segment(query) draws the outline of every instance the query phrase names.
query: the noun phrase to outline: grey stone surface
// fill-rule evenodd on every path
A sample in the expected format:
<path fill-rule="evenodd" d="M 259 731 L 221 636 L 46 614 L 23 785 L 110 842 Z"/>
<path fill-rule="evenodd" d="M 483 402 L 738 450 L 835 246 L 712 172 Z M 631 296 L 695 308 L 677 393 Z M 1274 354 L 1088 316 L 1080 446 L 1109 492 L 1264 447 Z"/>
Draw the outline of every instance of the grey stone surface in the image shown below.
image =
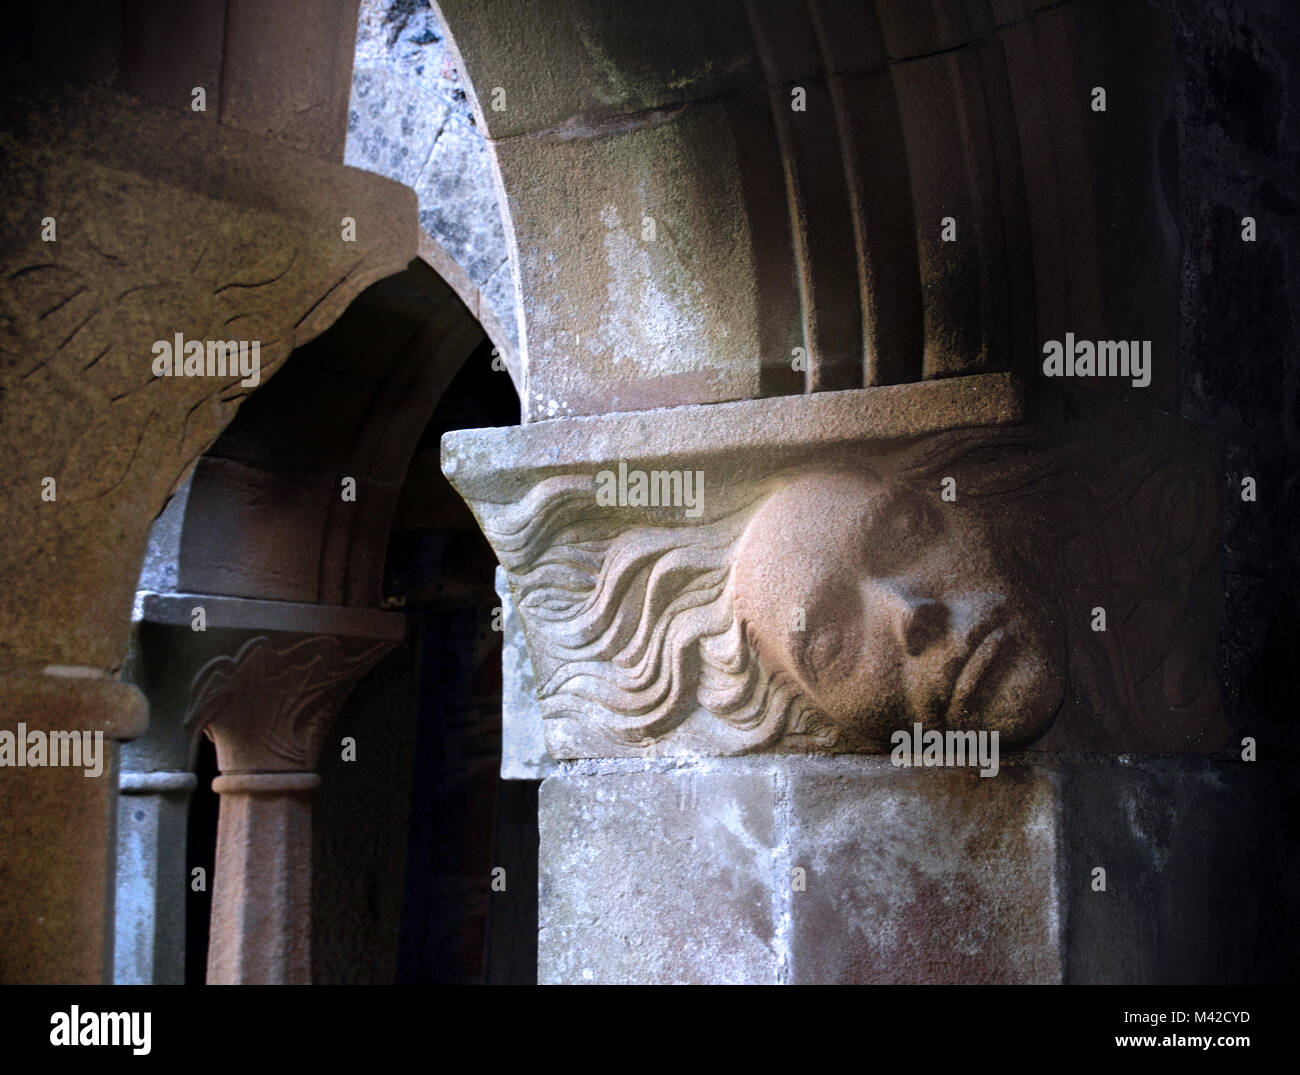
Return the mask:
<path fill-rule="evenodd" d="M 502 323 L 503 332 L 518 346 L 519 330 L 517 322 L 516 285 L 513 274 L 513 261 L 507 256 L 491 274 L 481 287 L 482 302 L 493 311 L 494 315 L 505 319 Z"/>
<path fill-rule="evenodd" d="M 1296 882 L 1296 862 L 1280 854 L 1271 828 L 1257 820 L 1281 808 L 1275 775 L 1242 763 L 1151 758 L 1117 761 L 1062 756 L 1040 765 L 1005 757 L 996 778 L 956 769 L 901 769 L 880 758 L 607 759 L 566 764 L 542 785 L 539 979 L 544 982 L 961 983 L 1202 983 L 1266 980 L 1278 973 L 1278 954 L 1262 910 Z M 1107 869 L 1105 892 L 1092 889 L 1095 866 Z"/>
<path fill-rule="evenodd" d="M 542 714 L 536 698 L 533 671 L 522 626 L 515 611 L 502 567 L 496 570 L 496 587 L 502 610 L 503 641 L 502 654 L 502 739 L 500 772 L 502 779 L 539 780 L 554 774 L 558 764 L 546 749 Z"/>
<path fill-rule="evenodd" d="M 186 857 L 188 804 L 196 779 L 193 773 L 165 774 L 174 778 L 167 790 L 132 785 L 131 778 L 140 774 L 122 771 L 118 808 L 115 925 L 116 933 L 113 974 L 114 984 L 184 984 L 186 904 L 190 889 Z"/>
<path fill-rule="evenodd" d="M 177 590 L 178 566 L 181 536 L 192 477 L 188 474 L 151 527 L 137 591 L 169 592 Z"/>
<path fill-rule="evenodd" d="M 509 502 L 511 496 L 529 487 L 536 475 L 566 468 L 599 467 L 621 458 L 641 463 L 690 461 L 739 470 L 781 457 L 788 459 L 796 446 L 802 458 L 816 458 L 846 442 L 877 443 L 956 428 L 1014 424 L 1025 419 L 1026 407 L 1021 383 L 1010 374 L 989 374 L 913 384 L 706 405 L 581 417 L 520 427 L 456 430 L 443 436 L 442 468 L 458 491 L 470 501 Z"/>
<path fill-rule="evenodd" d="M 515 234 L 526 322 L 529 391 L 525 406 L 528 420 L 757 397 L 764 360 L 789 363 L 793 341 L 774 357 L 767 354 L 768 298 L 759 282 L 756 222 L 747 219 L 738 195 L 750 178 L 750 147 L 731 127 L 733 121 L 744 130 L 768 120 L 766 103 L 748 98 L 734 105 L 715 102 L 684 114 L 674 122 L 579 139 L 512 138 L 494 145 Z M 646 218 L 656 222 L 651 240 Z"/>
<path fill-rule="evenodd" d="M 410 84 L 404 73 L 381 67 L 368 67 L 354 72 L 346 163 L 386 175 L 414 188 L 428 162 L 436 141 L 452 117 L 451 103 L 426 87 Z"/>
<path fill-rule="evenodd" d="M 969 770 L 896 768 L 886 763 L 864 768 L 812 764 L 790 771 L 789 840 L 791 862 L 807 871 L 807 889 L 792 895 L 791 983 L 1056 983 L 1062 979 L 1061 914 L 1056 875 L 1057 838 L 1056 799 L 1049 773 L 1036 767 L 1004 767 L 991 779 Z"/>
<path fill-rule="evenodd" d="M 504 232 L 493 182 L 491 157 L 479 131 L 452 116 L 444 123 L 415 184 L 420 204 L 420 222 L 464 267 L 473 281 L 481 287 L 507 258 Z"/>
<path fill-rule="evenodd" d="M 393 178 L 417 190 L 421 226 L 464 270 L 471 284 L 479 289 L 512 349 L 520 347 L 515 292 L 492 158 L 476 117 L 472 89 L 459 70 L 457 58 L 433 7 L 392 0 L 362 0 L 359 14 L 345 163 Z M 498 270 L 505 264 L 504 285 Z"/>
<path fill-rule="evenodd" d="M 776 785 L 771 772 L 760 769 L 722 771 L 688 766 L 666 772 L 618 772 L 594 777 L 566 772 L 543 781 L 540 794 L 539 983 L 774 983 L 781 972 L 777 932 L 780 863 L 774 854 Z"/>

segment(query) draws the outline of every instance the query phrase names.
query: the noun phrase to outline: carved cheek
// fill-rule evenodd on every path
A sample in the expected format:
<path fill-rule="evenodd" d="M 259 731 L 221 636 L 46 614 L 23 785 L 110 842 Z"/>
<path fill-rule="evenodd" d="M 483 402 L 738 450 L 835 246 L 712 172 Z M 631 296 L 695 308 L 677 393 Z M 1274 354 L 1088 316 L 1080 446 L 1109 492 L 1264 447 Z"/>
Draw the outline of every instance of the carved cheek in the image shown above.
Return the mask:
<path fill-rule="evenodd" d="M 881 698 L 889 693 L 899 670 L 890 664 L 890 655 L 871 635 L 871 622 L 864 615 L 865 610 L 856 605 L 858 595 L 851 592 L 845 596 L 855 602 L 853 606 L 838 607 L 823 614 L 820 628 L 812 630 L 799 656 L 799 668 L 802 678 L 819 704 L 830 716 L 842 719 L 875 707 Z"/>

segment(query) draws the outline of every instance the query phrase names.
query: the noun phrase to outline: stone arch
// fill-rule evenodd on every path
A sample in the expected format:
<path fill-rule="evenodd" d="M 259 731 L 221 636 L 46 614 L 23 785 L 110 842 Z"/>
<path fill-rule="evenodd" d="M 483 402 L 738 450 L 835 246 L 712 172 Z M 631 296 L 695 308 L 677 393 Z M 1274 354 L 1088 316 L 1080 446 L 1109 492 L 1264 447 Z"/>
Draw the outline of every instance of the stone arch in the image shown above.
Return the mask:
<path fill-rule="evenodd" d="M 518 261 L 527 381 L 526 420 L 887 384 L 990 371 L 1034 371 L 1041 340 L 1065 334 L 1151 336 L 1154 308 L 1159 347 L 1175 352 L 1177 239 L 1164 227 L 1155 149 L 1168 116 L 1172 58 L 1168 23 L 1144 5 L 1111 5 L 1099 16 L 1070 5 L 872 3 L 628 3 L 613 7 L 589 0 L 550 6 L 441 0 L 437 10 L 459 49 L 498 170 Z M 1101 81 L 1124 100 L 1128 127 L 1095 122 L 1086 90 Z M 1170 403 L 1177 373 L 1169 363 L 1151 394 Z M 1118 61 L 1115 40 L 1132 42 L 1143 62 Z M 1096 163 L 1119 156 L 1126 160 L 1122 179 Z M 942 236 L 949 216 L 957 227 L 952 242 Z"/>
<path fill-rule="evenodd" d="M 380 610 L 389 533 L 409 463 L 443 391 L 469 357 L 489 363 L 485 332 L 454 290 L 420 257 L 404 270 L 369 287 L 329 330 L 290 357 L 276 377 L 257 391 L 193 471 L 155 527 L 136 603 L 137 635 L 127 673 L 148 695 L 154 714 L 147 734 L 124 748 L 124 789 L 134 793 L 122 811 L 123 856 L 147 806 L 146 824 L 171 825 L 171 848 L 159 841 L 159 854 L 172 855 L 185 844 L 174 832 L 185 813 L 168 807 L 182 788 L 161 785 L 165 773 L 176 784 L 193 765 L 200 731 L 215 739 L 221 776 L 213 785 L 223 793 L 209 963 L 211 981 L 306 980 L 309 920 L 287 906 L 275 938 L 249 935 L 236 908 L 251 900 L 275 909 L 284 892 L 265 888 L 261 871 L 245 875 L 245 848 L 228 823 L 227 812 L 254 812 L 276 799 L 264 788 L 246 789 L 244 773 L 281 773 L 277 787 L 285 811 L 307 810 L 306 797 L 324 737 L 350 690 L 403 636 L 404 617 Z M 289 890 L 310 878 L 310 828 L 262 833 L 258 852 L 287 871 Z M 123 939 L 168 929 L 160 918 L 175 897 L 165 892 L 159 871 L 156 921 L 139 896 L 141 878 L 123 873 L 120 901 L 137 912 L 122 921 Z M 158 973 L 176 980 L 180 950 L 174 926 L 156 936 Z M 145 976 L 127 959 L 117 971 L 123 981 Z M 192 631 L 194 610 L 203 609 L 204 633 Z M 510 393 L 504 369 L 488 376 Z M 289 937 L 289 953 L 275 954 Z"/>
<path fill-rule="evenodd" d="M 363 293 L 338 323 L 302 351 L 249 400 L 240 416 L 197 463 L 185 495 L 173 510 L 183 513 L 178 526 L 164 528 L 175 546 L 154 556 L 174 556 L 177 591 L 374 609 L 380 605 L 384 545 L 409 456 L 444 388 L 484 338 L 483 329 L 453 289 L 420 258 L 405 271 L 385 279 Z M 343 479 L 355 481 L 356 500 L 343 500 Z"/>
<path fill-rule="evenodd" d="M 421 225 L 420 256 L 433 265 L 475 315 L 510 370 L 518 391 L 523 392 L 523 372 L 518 361 L 520 330 L 510 220 L 502 198 L 497 165 L 485 141 L 481 120 L 475 113 L 472 91 L 461 74 L 459 57 L 442 21 L 430 5 L 397 4 L 384 0 L 363 0 L 359 7 L 344 162 L 400 181 L 416 191 Z"/>

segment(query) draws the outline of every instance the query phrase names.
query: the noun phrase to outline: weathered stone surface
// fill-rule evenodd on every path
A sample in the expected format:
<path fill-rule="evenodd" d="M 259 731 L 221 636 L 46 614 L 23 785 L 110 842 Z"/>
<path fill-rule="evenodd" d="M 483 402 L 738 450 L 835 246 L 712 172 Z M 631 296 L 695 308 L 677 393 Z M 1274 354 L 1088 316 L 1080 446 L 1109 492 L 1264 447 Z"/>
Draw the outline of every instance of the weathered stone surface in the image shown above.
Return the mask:
<path fill-rule="evenodd" d="M 597 0 L 573 0 L 564 5 L 564 17 L 544 17 L 540 9 L 528 11 L 504 5 L 484 5 L 468 0 L 442 0 L 438 5 L 465 59 L 478 96 L 480 111 L 494 140 L 553 129 L 570 137 L 580 137 L 616 118 L 732 95 L 761 84 L 761 72 L 753 57 L 744 6 L 737 0 L 700 4 L 682 0 L 651 4 L 635 3 L 612 7 Z M 493 110 L 491 94 L 498 87 L 505 91 L 504 108 Z M 536 63 L 538 55 L 547 57 L 545 65 Z"/>
<path fill-rule="evenodd" d="M 1177 374 L 1175 135 L 1169 105 L 1173 50 L 1170 19 L 1146 5 L 1105 2 L 1086 4 L 723 4 L 677 14 L 656 3 L 624 3 L 616 20 L 586 0 L 566 4 L 562 20 L 543 7 L 481 7 L 452 0 L 442 8 L 480 97 L 478 115 L 497 157 L 518 264 L 526 346 L 527 420 L 863 386 L 994 370 L 1037 374 L 1044 341 L 1064 337 L 1150 340 L 1154 357 L 1149 386 L 1106 385 L 1172 406 Z M 1099 84 L 1122 109 L 1122 120 L 1091 106 L 1091 92 Z M 656 239 L 641 238 L 642 217 L 655 220 Z"/>
<path fill-rule="evenodd" d="M 554 774 L 557 764 L 546 748 L 542 715 L 537 701 L 533 672 L 525 638 L 502 568 L 497 567 L 496 584 L 502 612 L 502 738 L 500 771 L 502 779 L 539 780 Z"/>
<path fill-rule="evenodd" d="M 116 941 L 112 982 L 116 984 L 183 984 L 185 978 L 186 916 L 191 877 L 187 859 L 188 808 L 191 794 L 197 783 L 194 773 L 186 771 L 140 773 L 122 770 L 118 799 L 115 921 Z"/>
<path fill-rule="evenodd" d="M 530 488 L 531 471 L 546 473 L 581 466 L 598 467 L 613 459 L 665 464 L 673 460 L 727 461 L 732 472 L 776 462 L 793 451 L 801 458 L 817 458 L 847 442 L 884 443 L 955 428 L 1016 424 L 1027 414 L 1023 387 L 1008 375 L 991 375 L 898 386 L 698 407 L 692 406 L 586 417 L 525 427 L 453 431 L 443 438 L 443 471 L 468 501 L 489 500 L 502 488 L 517 496 Z"/>
<path fill-rule="evenodd" d="M 1030 766 L 1002 766 L 994 778 L 954 769 L 899 769 L 882 762 L 872 767 L 833 765 L 813 761 L 789 773 L 789 862 L 806 870 L 806 890 L 791 893 L 791 983 L 919 984 L 936 983 L 1055 983 L 1063 980 L 1061 937 L 1063 908 L 1057 880 L 1057 799 L 1049 773 Z"/>
<path fill-rule="evenodd" d="M 247 135 L 202 122 L 180 123 L 173 113 L 86 88 L 15 105 L 2 136 L 6 209 L 0 229 L 0 300 L 9 327 L 3 340 L 0 458 L 9 475 L 3 510 L 12 527 L 0 565 L 12 581 L 0 601 L 0 663 L 115 665 L 125 649 L 130 605 L 150 523 L 190 464 L 231 418 L 250 387 L 235 377 L 154 377 L 154 340 L 239 338 L 260 340 L 260 384 L 295 346 L 321 331 L 364 286 L 405 265 L 416 250 L 412 196 L 386 180 L 288 153 Z M 339 220 L 345 212 L 357 220 L 358 242 L 343 243 Z M 42 242 L 40 221 L 47 214 L 58 222 L 57 242 Z M 54 420 L 70 398 L 82 409 L 76 424 Z M 75 564 L 76 616 L 69 617 L 69 564 Z M 41 499 L 46 477 L 56 481 L 56 500 Z"/>
<path fill-rule="evenodd" d="M 1042 749 L 1218 750 L 1226 731 L 1209 662 L 1218 622 L 1218 469 L 1214 441 L 1192 427 L 1139 408 L 1044 393 L 1029 407 L 1014 376 L 998 374 L 852 391 L 454 433 L 443 438 L 443 469 L 471 505 L 505 568 L 529 643 L 550 754 L 559 758 L 635 755 L 650 741 L 671 754 L 730 754 L 756 750 L 862 752 L 888 751 L 892 734 L 913 724 L 999 733 L 1004 749 L 1041 740 Z"/>
<path fill-rule="evenodd" d="M 539 983 L 775 983 L 779 965 L 775 931 L 781 863 L 773 854 L 776 841 L 773 815 L 776 787 L 770 772 L 719 772 L 688 766 L 668 772 L 624 772 L 595 776 L 566 772 L 543 781 L 540 794 Z"/>
<path fill-rule="evenodd" d="M 541 931 L 539 978 L 546 982 L 951 983 L 1196 983 L 1273 980 L 1280 960 L 1264 912 L 1298 876 L 1296 855 L 1279 853 L 1275 828 L 1258 820 L 1279 808 L 1280 773 L 1240 763 L 1145 758 L 1118 765 L 1058 757 L 1037 765 L 1006 757 L 994 778 L 948 768 L 906 769 L 875 758 L 749 758 L 683 762 L 649 757 L 573 763 L 543 783 L 540 801 Z M 1106 868 L 1106 891 L 1093 890 L 1096 866 Z"/>
<path fill-rule="evenodd" d="M 429 157 L 414 185 L 421 204 L 420 222 L 466 270 L 476 284 L 483 285 L 508 258 L 504 232 L 497 198 L 491 158 L 480 132 L 453 118 L 447 121 L 430 150 Z"/>
<path fill-rule="evenodd" d="M 87 731 L 102 734 L 101 771 L 91 777 L 83 766 L 0 768 L 0 981 L 9 984 L 90 984 L 111 981 L 113 957 L 112 899 L 115 851 L 113 835 L 117 806 L 117 742 L 142 733 L 148 717 L 145 699 L 137 689 L 90 669 L 48 669 L 44 674 L 0 676 L 0 731 L 55 732 Z"/>
<path fill-rule="evenodd" d="M 1226 440 L 1224 538 L 1225 620 L 1218 670 L 1235 728 L 1293 759 L 1300 759 L 1300 723 L 1294 716 L 1293 640 L 1300 636 L 1300 486 L 1293 478 L 1300 470 L 1300 184 L 1294 162 L 1300 152 L 1300 108 L 1295 108 L 1300 31 L 1287 0 L 1232 0 L 1216 10 L 1183 0 L 1177 4 L 1177 185 L 1180 192 L 1178 226 L 1182 240 L 1181 289 L 1183 373 L 1179 399 L 1185 416 L 1216 424 Z M 1258 487 L 1253 501 L 1243 499 L 1247 477 Z M 1256 229 L 1255 242 L 1243 241 L 1248 219 Z M 1299 933 L 1289 951 L 1300 953 Z"/>
<path fill-rule="evenodd" d="M 738 194 L 752 184 L 780 184 L 779 160 L 749 155 L 748 131 L 771 123 L 765 101 L 745 99 L 695 108 L 670 123 L 652 124 L 598 138 L 573 140 L 524 137 L 496 144 L 496 152 L 515 230 L 526 315 L 529 420 L 756 397 L 764 361 L 790 364 L 797 328 L 795 308 L 765 307 L 757 280 L 755 239 Z"/>
<path fill-rule="evenodd" d="M 471 87 L 458 70 L 458 59 L 434 8 L 382 0 L 364 0 L 360 7 L 345 162 L 395 179 L 417 190 L 421 223 L 435 252 L 430 258 L 422 245 L 421 254 L 450 283 L 507 357 L 518 387 L 523 390 L 515 358 L 519 348 L 518 321 L 511 263 L 494 161 L 477 118 Z M 503 273 L 506 286 L 491 282 Z"/>
<path fill-rule="evenodd" d="M 387 176 L 411 187 L 415 186 L 424 170 L 435 144 L 451 117 L 451 103 L 422 87 L 412 87 L 402 73 L 382 67 L 359 68 L 354 71 L 346 164 Z"/>
<path fill-rule="evenodd" d="M 222 61 L 225 44 L 226 6 L 223 0 L 205 0 L 181 4 L 171 3 L 166 0 L 142 0 L 124 6 L 125 87 L 131 94 L 178 111 L 184 109 L 215 123 L 220 119 Z M 193 89 L 204 88 L 206 109 L 193 112 Z"/>

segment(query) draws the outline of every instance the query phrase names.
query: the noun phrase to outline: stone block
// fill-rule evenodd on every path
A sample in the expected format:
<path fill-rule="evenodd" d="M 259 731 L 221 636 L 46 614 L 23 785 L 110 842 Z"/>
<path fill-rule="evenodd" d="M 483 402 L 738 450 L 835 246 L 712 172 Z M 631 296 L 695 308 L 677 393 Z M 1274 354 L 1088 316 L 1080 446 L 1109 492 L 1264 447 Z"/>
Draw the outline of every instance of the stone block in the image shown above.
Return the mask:
<path fill-rule="evenodd" d="M 380 67 L 368 67 L 354 72 L 349 119 L 349 134 L 344 162 L 348 165 L 383 175 L 414 187 L 444 126 L 452 116 L 449 103 L 423 86 L 412 86 L 402 73 Z"/>
<path fill-rule="evenodd" d="M 421 224 L 462 265 L 475 285 L 483 287 L 494 272 L 509 258 L 491 155 L 480 132 L 469 126 L 463 118 L 450 114 L 442 124 L 422 168 L 413 181 L 421 206 Z"/>
<path fill-rule="evenodd" d="M 329 0 L 306 7 L 262 3 L 258 0 L 226 0 L 225 35 L 221 74 L 221 122 L 272 139 L 335 164 L 343 161 L 359 0 Z"/>
<path fill-rule="evenodd" d="M 759 395 L 764 361 L 789 363 L 799 330 L 797 305 L 764 306 L 757 263 L 763 256 L 744 204 L 753 187 L 765 188 L 782 204 L 784 184 L 767 102 L 760 97 L 696 108 L 668 122 L 651 122 L 597 139 L 519 138 L 495 146 L 517 243 L 528 358 L 527 420 L 749 398 Z M 792 275 L 783 283 L 787 293 L 795 288 Z"/>
<path fill-rule="evenodd" d="M 775 929 L 777 907 L 774 811 L 776 786 L 771 773 L 760 769 L 718 772 L 687 766 L 678 770 L 649 772 L 623 771 L 596 775 L 567 771 L 543 781 L 540 792 L 539 983 L 775 983 L 780 968 Z"/>
<path fill-rule="evenodd" d="M 806 871 L 806 889 L 791 894 L 791 982 L 828 984 L 1055 983 L 1062 981 L 1061 920 L 1056 872 L 1057 852 L 1056 797 L 1050 774 L 1038 768 L 1004 766 L 990 779 L 973 770 L 896 768 L 883 760 L 850 766 L 814 761 L 790 769 L 788 860 Z"/>
<path fill-rule="evenodd" d="M 1162 759 L 1032 761 L 1005 755 L 995 777 L 959 768 L 897 768 L 885 759 L 857 757 L 609 760 L 571 763 L 543 783 L 540 799 L 540 980 L 544 982 L 731 982 L 795 984 L 938 983 L 1219 983 L 1278 980 L 1285 975 L 1269 907 L 1281 905 L 1300 864 L 1280 848 L 1275 816 L 1285 810 L 1285 771 L 1256 763 Z M 1094 886 L 1096 866 L 1106 868 L 1105 891 Z"/>
<path fill-rule="evenodd" d="M 141 734 L 147 723 L 146 701 L 137 689 L 91 670 L 49 669 L 45 674 L 0 676 L 0 731 L 48 737 L 50 733 L 79 731 L 102 734 L 98 773 L 91 775 L 84 766 L 6 767 L 0 770 L 0 984 L 92 984 L 111 981 L 113 957 L 112 921 L 117 801 L 117 741 Z"/>
<path fill-rule="evenodd" d="M 665 0 L 661 3 L 610 5 L 600 0 L 569 0 L 559 18 L 545 7 L 527 8 L 477 3 L 473 0 L 444 0 L 439 6 L 462 54 L 472 61 L 467 72 L 476 89 L 481 113 L 494 140 L 556 128 L 574 138 L 593 133 L 622 117 L 730 95 L 761 84 L 762 72 L 753 58 L 749 22 L 740 0 L 701 4 L 686 0 Z M 502 109 L 492 109 L 492 94 L 499 86 L 505 93 Z"/>

